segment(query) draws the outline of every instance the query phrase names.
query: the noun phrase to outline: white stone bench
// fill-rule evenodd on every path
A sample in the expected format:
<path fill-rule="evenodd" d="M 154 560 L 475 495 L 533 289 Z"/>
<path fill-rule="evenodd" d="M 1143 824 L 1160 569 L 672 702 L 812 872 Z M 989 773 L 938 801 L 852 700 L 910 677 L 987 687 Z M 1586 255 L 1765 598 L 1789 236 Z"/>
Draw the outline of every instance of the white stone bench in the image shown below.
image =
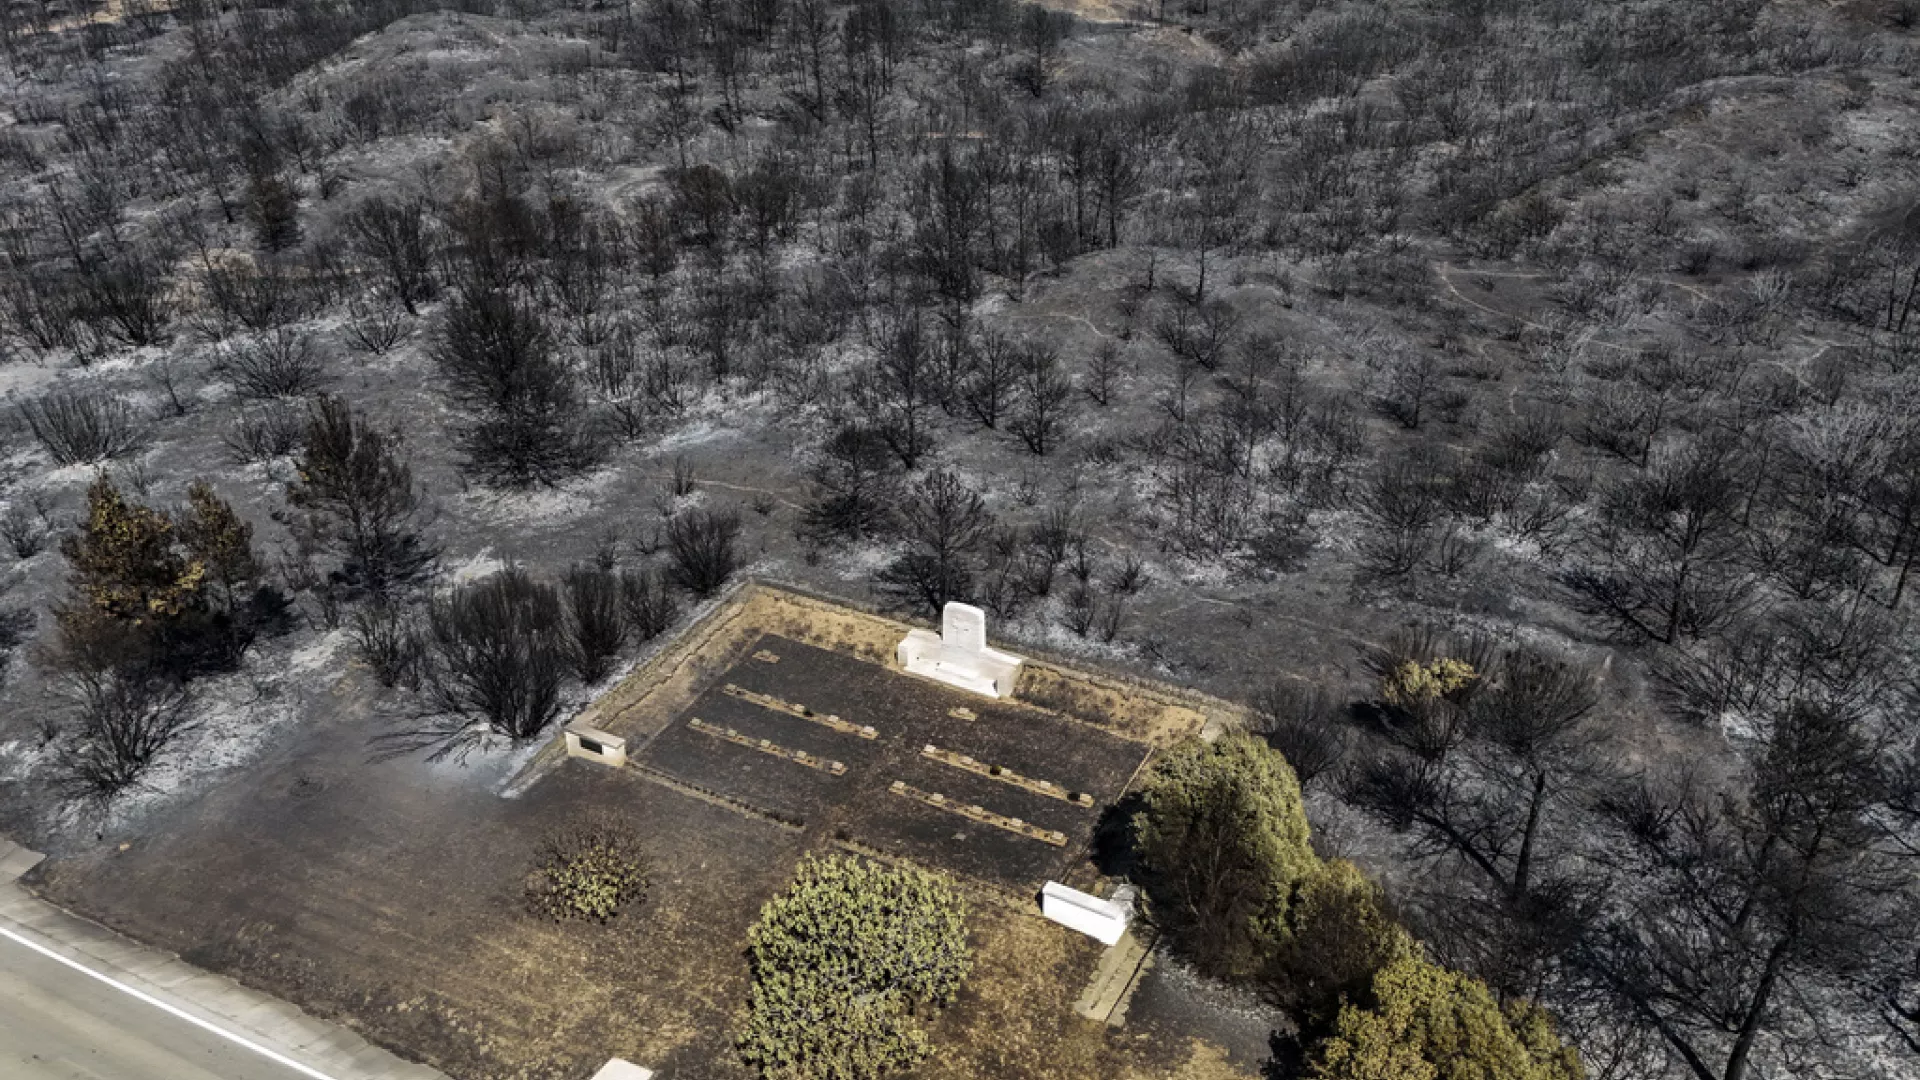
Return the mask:
<path fill-rule="evenodd" d="M 568 724 L 563 732 L 568 756 L 583 758 L 618 768 L 624 766 L 627 760 L 625 739 L 587 725 L 576 720 Z"/>
<path fill-rule="evenodd" d="M 1130 888 L 1117 892 L 1115 900 L 1105 900 L 1052 881 L 1045 883 L 1042 893 L 1042 912 L 1046 918 L 1093 937 L 1108 947 L 1118 942 L 1131 923 L 1134 894 Z"/>

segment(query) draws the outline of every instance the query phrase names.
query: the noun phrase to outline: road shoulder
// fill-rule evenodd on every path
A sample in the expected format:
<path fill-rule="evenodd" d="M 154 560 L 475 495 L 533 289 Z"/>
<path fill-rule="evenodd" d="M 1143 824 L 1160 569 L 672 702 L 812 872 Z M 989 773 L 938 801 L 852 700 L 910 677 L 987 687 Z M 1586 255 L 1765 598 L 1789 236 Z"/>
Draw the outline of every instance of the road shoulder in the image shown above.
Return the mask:
<path fill-rule="evenodd" d="M 426 1066 L 407 1062 L 344 1027 L 308 1015 L 291 1004 L 194 967 L 173 956 L 142 945 L 37 898 L 17 881 L 42 859 L 38 855 L 0 837 L 0 935 L 82 970 L 155 1008 L 167 1011 L 315 1076 L 336 1080 L 446 1080 L 443 1074 Z"/>

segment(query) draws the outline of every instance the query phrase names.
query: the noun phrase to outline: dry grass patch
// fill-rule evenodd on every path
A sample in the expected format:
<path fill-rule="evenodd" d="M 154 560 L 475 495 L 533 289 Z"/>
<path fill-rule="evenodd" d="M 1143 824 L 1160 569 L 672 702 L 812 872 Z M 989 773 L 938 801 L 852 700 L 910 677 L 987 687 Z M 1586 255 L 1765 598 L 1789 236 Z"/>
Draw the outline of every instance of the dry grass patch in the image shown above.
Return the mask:
<path fill-rule="evenodd" d="M 1090 723 L 1121 736 L 1163 749 L 1200 732 L 1212 718 L 1229 719 L 1241 711 L 1228 703 L 1190 695 L 1193 705 L 1178 700 L 1174 693 L 1128 681 L 1069 670 L 1046 663 L 1028 663 L 1022 670 L 1017 693 L 1018 700 Z"/>
<path fill-rule="evenodd" d="M 931 1032 L 936 1054 L 913 1072 L 916 1080 L 1252 1080 L 1256 1075 L 1232 1064 L 1224 1050 L 1196 1038 L 1173 1043 L 1128 1029 L 1117 1029 L 1075 1015 L 1070 1004 L 1094 972 L 1101 950 L 1097 944 L 988 894 L 978 893 L 974 920 L 975 968 L 957 1003 Z"/>

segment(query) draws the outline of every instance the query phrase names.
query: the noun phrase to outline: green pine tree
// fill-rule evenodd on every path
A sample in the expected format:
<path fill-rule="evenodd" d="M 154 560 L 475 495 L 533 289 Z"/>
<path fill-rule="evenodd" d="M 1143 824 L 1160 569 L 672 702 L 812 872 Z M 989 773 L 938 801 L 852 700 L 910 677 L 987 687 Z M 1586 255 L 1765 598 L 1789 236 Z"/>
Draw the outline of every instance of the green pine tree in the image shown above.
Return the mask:
<path fill-rule="evenodd" d="M 1288 933 L 1288 914 L 1296 889 L 1316 871 L 1299 785 L 1286 761 L 1262 742 L 1242 734 L 1228 734 L 1211 743 L 1193 739 L 1171 750 L 1157 767 L 1144 792 L 1142 809 L 1135 819 L 1137 851 L 1144 868 L 1155 920 L 1202 966 L 1220 975 L 1251 975 L 1262 968 Z"/>

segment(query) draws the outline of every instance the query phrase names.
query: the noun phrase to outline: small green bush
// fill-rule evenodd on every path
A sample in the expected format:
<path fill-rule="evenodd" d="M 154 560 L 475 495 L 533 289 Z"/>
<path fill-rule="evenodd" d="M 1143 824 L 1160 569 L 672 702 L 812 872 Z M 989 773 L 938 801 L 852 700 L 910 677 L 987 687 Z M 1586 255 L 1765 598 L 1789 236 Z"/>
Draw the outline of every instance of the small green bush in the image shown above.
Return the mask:
<path fill-rule="evenodd" d="M 1288 912 L 1290 931 L 1274 954 L 1269 980 L 1270 993 L 1291 1005 L 1315 1035 L 1327 1029 L 1345 1003 L 1363 998 L 1381 970 L 1408 956 L 1419 956 L 1419 945 L 1394 919 L 1381 887 L 1350 861 L 1336 859 L 1323 862 L 1300 884 Z"/>
<path fill-rule="evenodd" d="M 650 866 L 636 834 L 623 822 L 603 816 L 583 817 L 549 835 L 541 847 L 540 864 L 530 876 L 527 892 L 528 905 L 534 913 L 560 921 L 584 920 L 605 923 L 645 898 Z"/>

